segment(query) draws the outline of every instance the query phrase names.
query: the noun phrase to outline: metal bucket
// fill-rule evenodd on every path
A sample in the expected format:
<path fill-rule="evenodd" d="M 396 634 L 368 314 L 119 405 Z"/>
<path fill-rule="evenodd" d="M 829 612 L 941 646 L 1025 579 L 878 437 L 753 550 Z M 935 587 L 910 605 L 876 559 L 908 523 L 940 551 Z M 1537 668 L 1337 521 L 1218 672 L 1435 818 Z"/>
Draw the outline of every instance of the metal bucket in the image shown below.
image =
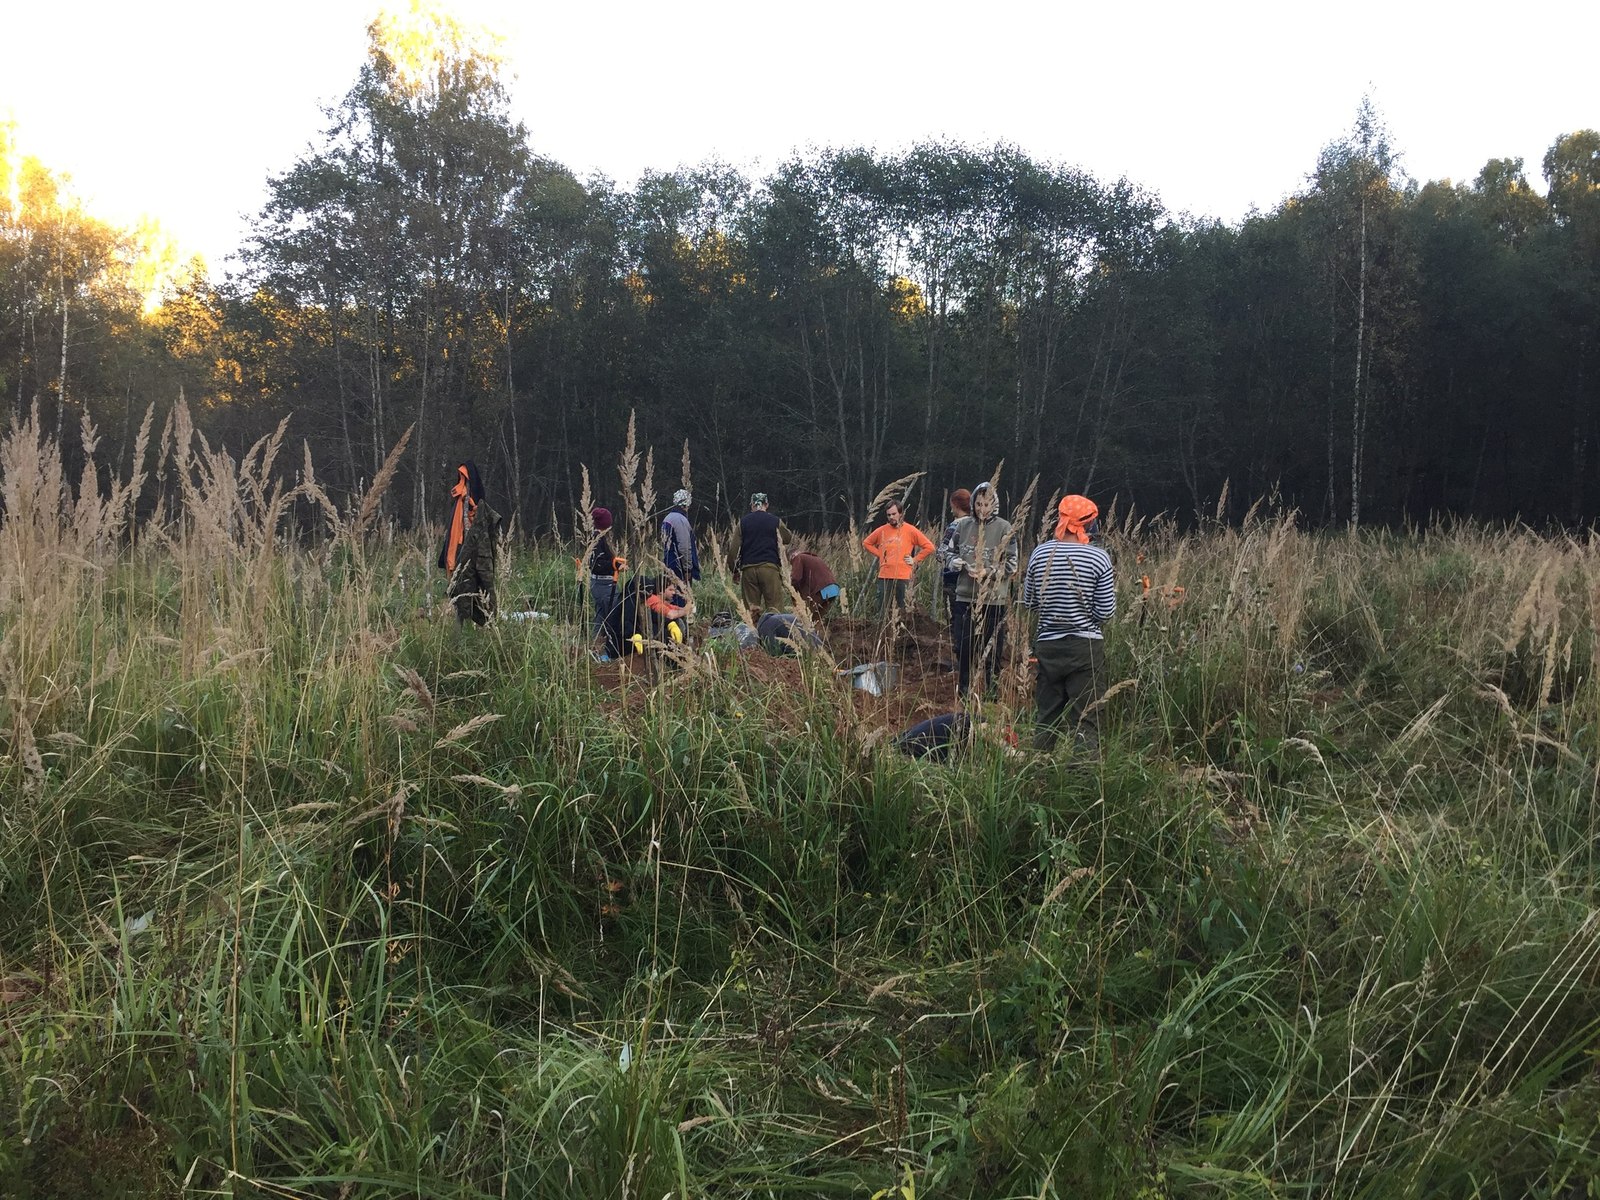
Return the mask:
<path fill-rule="evenodd" d="M 840 672 L 841 675 L 849 677 L 853 687 L 874 696 L 881 696 L 896 687 L 899 681 L 900 669 L 896 664 L 885 662 L 877 662 L 862 665 Z"/>

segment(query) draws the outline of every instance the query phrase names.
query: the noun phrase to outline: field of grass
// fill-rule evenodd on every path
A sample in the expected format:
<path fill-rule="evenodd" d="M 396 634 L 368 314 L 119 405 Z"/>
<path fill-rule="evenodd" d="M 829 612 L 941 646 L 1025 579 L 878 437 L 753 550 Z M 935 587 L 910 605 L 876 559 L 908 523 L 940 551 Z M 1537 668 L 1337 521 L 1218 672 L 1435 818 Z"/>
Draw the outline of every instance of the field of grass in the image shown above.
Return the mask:
<path fill-rule="evenodd" d="M 622 703 L 597 682 L 572 621 L 500 623 L 480 632 L 417 616 L 443 592 L 429 546 L 384 534 L 372 503 L 344 514 L 320 499 L 310 467 L 264 444 L 237 465 L 200 445 L 179 419 L 132 482 L 63 479 L 58 450 L 26 427 L 0 446 L 0 1188 L 4 1196 L 663 1197 L 1576 1197 L 1600 1194 L 1599 688 L 1600 552 L 1592 543 L 1465 526 L 1404 535 L 1310 536 L 1279 515 L 1181 533 L 1166 523 L 1117 521 L 1107 542 L 1123 576 L 1099 753 L 1020 756 L 985 740 L 951 765 L 911 761 L 882 746 L 849 712 L 825 663 L 778 689 L 729 658 L 703 658 Z M 501 598 L 572 617 L 569 549 L 515 553 Z"/>

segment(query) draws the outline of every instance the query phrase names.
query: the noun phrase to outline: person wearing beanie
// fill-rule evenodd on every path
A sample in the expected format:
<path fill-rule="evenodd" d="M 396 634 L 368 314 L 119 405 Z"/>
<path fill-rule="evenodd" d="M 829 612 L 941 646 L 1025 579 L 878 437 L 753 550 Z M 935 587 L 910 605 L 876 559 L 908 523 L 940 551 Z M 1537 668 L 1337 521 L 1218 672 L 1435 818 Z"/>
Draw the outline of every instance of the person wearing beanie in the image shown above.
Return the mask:
<path fill-rule="evenodd" d="M 905 606 L 907 585 L 917 564 L 935 552 L 933 544 L 919 529 L 905 521 L 901 504 L 895 500 L 886 504 L 886 522 L 869 533 L 863 541 L 863 547 L 878 560 L 878 606 L 880 619 L 887 620 Z"/>
<path fill-rule="evenodd" d="M 591 516 L 595 535 L 588 565 L 588 587 L 593 606 L 591 643 L 596 642 L 604 632 L 607 620 L 619 599 L 619 575 L 626 565 L 626 559 L 614 552 L 608 537 L 613 526 L 613 516 L 609 509 L 598 506 L 592 509 Z M 601 650 L 603 661 L 608 652 Z"/>
<path fill-rule="evenodd" d="M 756 619 L 764 612 L 783 612 L 788 611 L 786 586 L 780 569 L 783 560 L 779 517 L 771 513 L 768 496 L 763 491 L 751 495 L 749 510 L 741 519 L 730 540 L 728 554 L 735 580 L 740 584 L 742 600 Z"/>
<path fill-rule="evenodd" d="M 955 642 L 958 698 L 966 697 L 970 688 L 974 654 L 980 655 L 984 686 L 995 683 L 1005 656 L 1005 620 L 1011 597 L 1011 586 L 1018 569 L 1019 552 L 1010 523 L 998 515 L 999 502 L 993 486 L 985 480 L 971 490 L 972 514 L 955 521 L 946 536 L 947 565 L 958 572 L 952 615 L 952 634 Z"/>
<path fill-rule="evenodd" d="M 961 573 L 949 565 L 954 553 L 949 548 L 956 522 L 971 514 L 971 492 L 965 488 L 958 488 L 949 496 L 949 506 L 952 514 L 941 538 L 938 559 L 941 570 L 941 580 L 947 618 L 953 620 L 954 604 L 957 586 Z"/>
<path fill-rule="evenodd" d="M 1105 680 L 1103 625 L 1116 614 L 1115 572 L 1107 551 L 1092 543 L 1098 531 L 1098 508 L 1089 498 L 1073 494 L 1060 500 L 1053 540 L 1042 543 L 1031 554 L 1024 577 L 1022 604 L 1035 614 L 1035 749 L 1051 750 L 1062 726 L 1074 727 L 1079 741 L 1089 749 L 1098 746 L 1098 729 L 1093 707 Z"/>
<path fill-rule="evenodd" d="M 485 490 L 474 462 L 469 458 L 458 465 L 451 492 L 451 510 L 444 543 L 438 559 L 438 566 L 450 573 L 447 594 L 454 606 L 459 624 L 470 620 L 481 628 L 495 612 L 495 583 L 497 544 L 501 518 L 485 501 Z"/>

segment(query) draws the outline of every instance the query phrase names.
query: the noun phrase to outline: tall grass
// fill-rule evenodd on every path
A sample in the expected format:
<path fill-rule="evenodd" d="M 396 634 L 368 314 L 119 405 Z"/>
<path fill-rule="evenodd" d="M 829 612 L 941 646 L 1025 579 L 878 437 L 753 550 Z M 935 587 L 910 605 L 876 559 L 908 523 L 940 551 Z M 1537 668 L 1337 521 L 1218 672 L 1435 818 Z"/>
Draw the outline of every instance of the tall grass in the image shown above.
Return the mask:
<path fill-rule="evenodd" d="M 1121 521 L 1109 541 L 1124 578 L 1098 757 L 1017 757 L 984 741 L 951 766 L 912 762 L 879 747 L 819 663 L 781 687 L 723 660 L 609 689 L 593 675 L 576 621 L 458 628 L 434 618 L 443 591 L 424 540 L 383 537 L 381 480 L 347 512 L 327 501 L 306 461 L 283 483 L 282 429 L 236 461 L 201 441 L 181 409 L 123 478 L 95 460 L 73 487 L 56 448 L 28 423 L 0 444 L 0 1192 L 7 1195 L 534 1196 L 928 1196 L 1578 1196 L 1600 1172 L 1600 934 L 1595 903 L 1598 554 L 1593 544 L 1465 527 L 1418 535 L 1308 536 L 1287 514 L 1257 513 L 1238 529 Z M 501 605 L 576 615 L 569 552 L 545 547 L 516 556 Z M 632 447 L 633 489 L 649 483 L 651 456 Z"/>

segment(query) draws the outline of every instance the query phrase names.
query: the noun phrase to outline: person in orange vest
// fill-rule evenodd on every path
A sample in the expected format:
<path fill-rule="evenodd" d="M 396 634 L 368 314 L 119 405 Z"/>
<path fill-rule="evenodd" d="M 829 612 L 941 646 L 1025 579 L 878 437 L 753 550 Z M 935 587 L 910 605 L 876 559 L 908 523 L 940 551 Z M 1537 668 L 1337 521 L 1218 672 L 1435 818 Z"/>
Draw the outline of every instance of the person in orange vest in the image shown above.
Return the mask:
<path fill-rule="evenodd" d="M 886 522 L 867 535 L 863 542 L 864 548 L 878 560 L 878 604 L 880 617 L 887 618 L 892 610 L 897 611 L 905 605 L 907 583 L 911 578 L 916 564 L 934 553 L 935 548 L 930 540 L 915 526 L 905 522 L 901 505 L 892 501 L 886 507 Z"/>

